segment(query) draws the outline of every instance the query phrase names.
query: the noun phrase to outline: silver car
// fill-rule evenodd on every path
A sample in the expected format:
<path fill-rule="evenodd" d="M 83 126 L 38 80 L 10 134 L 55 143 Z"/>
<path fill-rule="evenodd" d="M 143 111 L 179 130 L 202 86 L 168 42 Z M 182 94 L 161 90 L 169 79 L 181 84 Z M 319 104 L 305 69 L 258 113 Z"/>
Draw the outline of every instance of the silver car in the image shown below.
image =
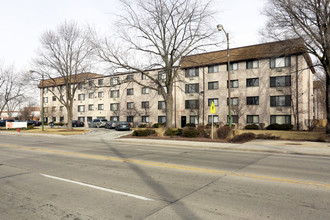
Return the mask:
<path fill-rule="evenodd" d="M 108 119 L 103 119 L 97 118 L 99 119 L 94 119 L 90 122 L 89 123 L 89 127 L 93 128 L 94 127 L 98 128 L 103 127 L 105 127 L 107 120 Z"/>

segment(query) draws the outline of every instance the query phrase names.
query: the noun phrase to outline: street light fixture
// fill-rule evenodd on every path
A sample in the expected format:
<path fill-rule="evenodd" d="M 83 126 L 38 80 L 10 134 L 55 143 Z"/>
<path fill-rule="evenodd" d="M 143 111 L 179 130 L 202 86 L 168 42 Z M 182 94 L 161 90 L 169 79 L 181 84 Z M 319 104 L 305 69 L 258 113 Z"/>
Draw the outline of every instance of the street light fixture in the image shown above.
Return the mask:
<path fill-rule="evenodd" d="M 44 82 L 44 73 L 41 73 L 42 78 L 41 85 L 41 111 L 42 112 L 41 119 L 42 127 L 42 131 L 44 131 L 44 86 L 43 88 Z M 33 70 L 29 70 L 30 75 L 31 74 L 36 73 L 41 74 L 38 72 Z"/>
<path fill-rule="evenodd" d="M 218 24 L 217 27 L 218 31 L 223 31 L 225 33 L 227 42 L 227 62 L 228 80 L 228 84 L 227 82 L 228 90 L 228 122 L 230 128 L 232 125 L 231 107 L 231 91 L 230 74 L 230 59 L 229 42 L 229 33 L 227 33 L 221 24 Z"/>

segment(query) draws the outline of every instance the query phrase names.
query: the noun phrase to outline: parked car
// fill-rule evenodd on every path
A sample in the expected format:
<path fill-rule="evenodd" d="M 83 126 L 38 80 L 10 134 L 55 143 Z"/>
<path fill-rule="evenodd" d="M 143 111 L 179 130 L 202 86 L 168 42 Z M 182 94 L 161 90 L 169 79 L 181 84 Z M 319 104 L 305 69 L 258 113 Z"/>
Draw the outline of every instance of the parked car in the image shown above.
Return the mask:
<path fill-rule="evenodd" d="M 6 125 L 6 120 L 0 120 L 0 127 L 5 127 Z"/>
<path fill-rule="evenodd" d="M 75 127 L 84 127 L 84 122 L 76 120 L 72 120 L 72 126 Z"/>
<path fill-rule="evenodd" d="M 130 124 L 128 122 L 120 121 L 121 122 L 117 122 L 116 125 L 115 130 L 119 131 L 120 130 L 125 130 L 129 131 L 130 129 Z"/>
<path fill-rule="evenodd" d="M 99 128 L 101 127 L 105 127 L 105 125 L 107 121 L 107 119 L 94 119 L 90 122 L 89 123 L 89 127 L 95 127 Z"/>
<path fill-rule="evenodd" d="M 116 125 L 117 122 L 113 121 L 108 121 L 105 126 L 105 128 L 110 129 L 115 129 Z"/>
<path fill-rule="evenodd" d="M 32 120 L 27 120 L 27 126 L 35 125 L 34 126 L 36 125 L 36 121 Z"/>
<path fill-rule="evenodd" d="M 42 122 L 41 124 L 41 121 L 35 121 L 35 124 L 33 125 L 37 126 L 41 126 Z"/>

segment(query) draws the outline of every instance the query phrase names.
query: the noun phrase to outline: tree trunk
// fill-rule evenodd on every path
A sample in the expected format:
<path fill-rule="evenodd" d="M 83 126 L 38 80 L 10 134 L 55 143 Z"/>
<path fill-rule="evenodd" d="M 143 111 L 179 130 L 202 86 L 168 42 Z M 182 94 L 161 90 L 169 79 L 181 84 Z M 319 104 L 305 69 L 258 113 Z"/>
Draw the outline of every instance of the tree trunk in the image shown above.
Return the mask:
<path fill-rule="evenodd" d="M 72 105 L 68 105 L 70 106 L 67 106 L 67 116 L 68 120 L 67 121 L 68 125 L 67 123 L 68 128 L 66 128 L 70 131 L 71 131 L 73 130 L 72 125 L 72 120 L 73 114 Z"/>
<path fill-rule="evenodd" d="M 173 96 L 170 92 L 165 99 L 166 105 L 166 127 L 171 128 L 175 127 L 173 125 Z"/>
<path fill-rule="evenodd" d="M 326 74 L 326 107 L 327 117 L 326 134 L 330 134 L 330 108 L 329 104 L 330 96 L 329 98 L 330 93 L 329 95 L 330 87 L 330 78 L 329 74 Z"/>

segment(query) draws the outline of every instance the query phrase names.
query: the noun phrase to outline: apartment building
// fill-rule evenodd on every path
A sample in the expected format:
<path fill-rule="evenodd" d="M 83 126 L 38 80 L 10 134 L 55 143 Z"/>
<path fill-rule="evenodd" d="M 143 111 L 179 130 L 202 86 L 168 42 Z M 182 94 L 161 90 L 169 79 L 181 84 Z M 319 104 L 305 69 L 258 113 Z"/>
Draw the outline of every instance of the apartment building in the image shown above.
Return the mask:
<path fill-rule="evenodd" d="M 228 123 L 228 103 L 231 102 L 233 123 L 242 128 L 247 124 L 258 124 L 265 126 L 274 123 L 290 123 L 301 129 L 307 129 L 313 118 L 313 69 L 309 55 L 305 53 L 304 47 L 298 46 L 290 41 L 282 41 L 230 49 L 230 82 L 228 82 L 227 61 L 227 50 L 199 54 L 183 57 L 179 67 L 179 75 L 175 81 L 173 94 L 174 100 L 173 124 L 177 127 L 183 127 L 186 123 L 205 124 L 211 123 L 212 118 L 210 107 L 213 101 L 215 107 L 214 122 L 224 124 Z M 142 123 L 161 123 L 166 121 L 165 104 L 163 97 L 156 90 L 136 84 L 132 79 L 140 82 L 145 85 L 151 86 L 150 79 L 140 73 L 121 73 L 108 76 L 92 75 L 85 83 L 81 83 L 76 91 L 73 118 L 87 122 L 95 118 L 105 118 L 109 120 L 119 120 L 137 124 Z M 45 120 L 60 121 L 66 121 L 66 109 L 53 97 L 53 92 L 44 92 L 45 108 Z M 154 69 L 147 73 L 161 80 L 166 76 L 161 69 Z M 45 90 L 55 89 L 50 84 L 45 86 Z M 228 99 L 228 86 L 231 91 L 231 100 Z"/>

